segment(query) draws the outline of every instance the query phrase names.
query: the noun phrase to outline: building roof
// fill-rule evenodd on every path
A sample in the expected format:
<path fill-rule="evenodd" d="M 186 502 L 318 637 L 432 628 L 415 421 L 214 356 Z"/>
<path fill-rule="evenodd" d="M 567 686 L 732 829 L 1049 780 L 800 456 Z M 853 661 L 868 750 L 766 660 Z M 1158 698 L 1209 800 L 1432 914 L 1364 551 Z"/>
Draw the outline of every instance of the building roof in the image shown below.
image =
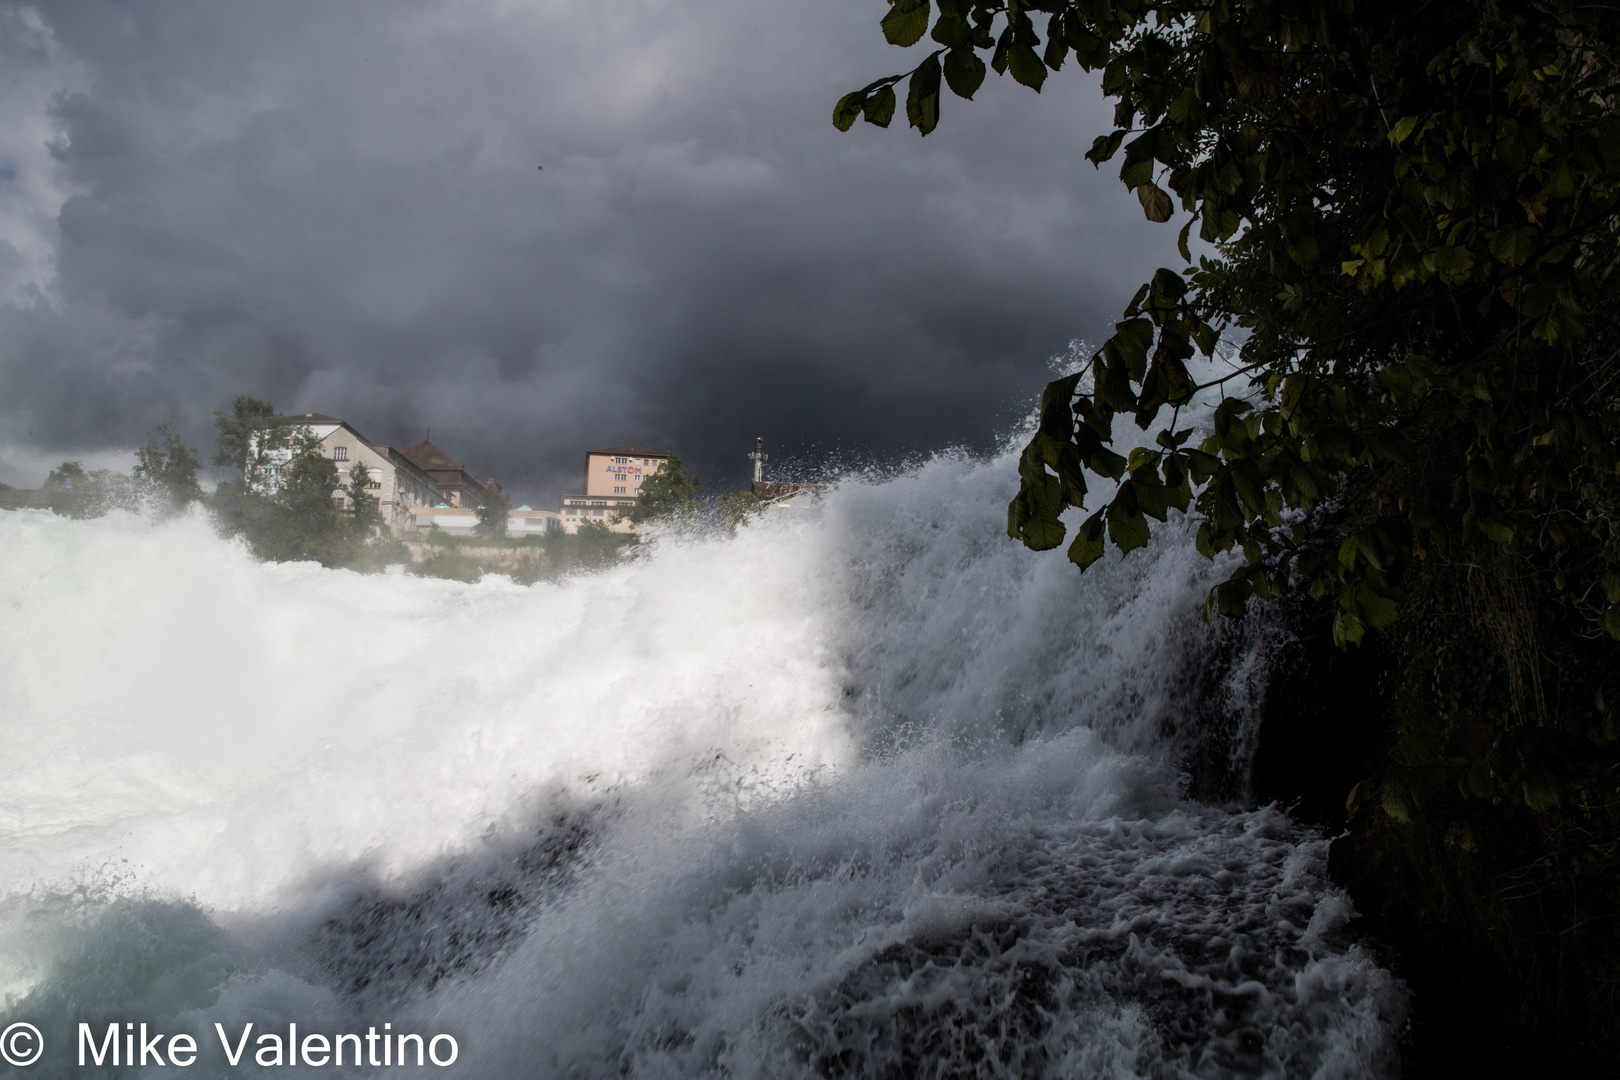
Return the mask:
<path fill-rule="evenodd" d="M 426 470 L 455 471 L 465 471 L 462 466 L 429 441 L 425 440 L 401 451 L 404 456 L 419 468 Z"/>
<path fill-rule="evenodd" d="M 669 458 L 671 452 L 653 450 L 631 445 L 588 450 L 587 454 L 601 454 L 627 456 Z"/>
<path fill-rule="evenodd" d="M 374 445 L 350 423 L 340 418 L 318 413 L 306 413 L 281 416 L 280 420 L 303 426 L 314 424 L 332 424 L 348 431 L 360 441 L 369 445 Z M 331 432 L 323 438 L 331 438 Z"/>
<path fill-rule="evenodd" d="M 388 445 L 366 442 L 368 446 L 389 462 L 413 475 L 418 482 L 431 490 L 437 491 L 436 483 L 427 473 L 404 456 L 402 452 Z"/>
<path fill-rule="evenodd" d="M 826 484 L 756 481 L 751 484 L 751 490 L 755 497 L 762 502 L 773 502 L 803 493 L 818 493 L 826 488 Z"/>

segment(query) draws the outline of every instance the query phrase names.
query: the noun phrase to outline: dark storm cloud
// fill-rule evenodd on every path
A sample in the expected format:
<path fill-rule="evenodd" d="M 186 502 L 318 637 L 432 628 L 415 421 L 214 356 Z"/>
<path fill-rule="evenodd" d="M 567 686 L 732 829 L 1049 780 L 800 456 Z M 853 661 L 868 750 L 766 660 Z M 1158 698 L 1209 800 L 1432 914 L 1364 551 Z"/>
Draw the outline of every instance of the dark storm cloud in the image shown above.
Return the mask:
<path fill-rule="evenodd" d="M 1041 97 L 993 77 L 973 104 L 947 99 L 942 127 L 925 141 L 909 130 L 835 132 L 828 119 L 837 95 L 906 63 L 880 39 L 874 0 L 626 0 L 612 4 L 478 2 L 227 5 L 204 1 L 54 3 L 3 8 L 4 56 L 30 87 L 0 124 L 0 210 L 16 219 L 0 242 L 0 281 L 13 286 L 0 315 L 0 443 L 69 451 L 131 445 L 166 417 L 206 441 L 210 413 L 242 390 L 289 408 L 343 414 L 372 438 L 406 445 L 425 433 L 468 465 L 540 500 L 573 483 L 584 447 L 630 441 L 675 449 L 722 483 L 740 477 L 751 440 L 892 455 L 961 442 L 984 445 L 1042 382 L 1048 357 L 1106 325 L 1139 277 L 1172 256 L 1169 232 L 1146 225 L 1128 194 L 1081 156 L 1108 116 L 1092 82 L 1077 74 L 1051 80 Z M 49 229 L 16 223 L 52 200 Z"/>

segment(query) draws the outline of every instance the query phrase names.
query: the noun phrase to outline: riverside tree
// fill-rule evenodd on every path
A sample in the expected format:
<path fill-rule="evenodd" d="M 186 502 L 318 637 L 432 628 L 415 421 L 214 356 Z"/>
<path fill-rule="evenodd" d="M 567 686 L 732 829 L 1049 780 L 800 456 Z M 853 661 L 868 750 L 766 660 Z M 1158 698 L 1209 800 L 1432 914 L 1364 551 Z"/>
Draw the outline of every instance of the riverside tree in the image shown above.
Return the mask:
<path fill-rule="evenodd" d="M 136 482 L 129 476 L 110 469 L 85 470 L 79 461 L 67 461 L 51 471 L 39 492 L 46 506 L 59 515 L 80 519 L 101 517 L 114 510 L 137 512 L 142 508 L 141 492 Z"/>
<path fill-rule="evenodd" d="M 254 491 L 273 485 L 275 469 L 290 451 L 297 431 L 296 426 L 278 414 L 272 404 L 240 394 L 234 399 L 231 413 L 216 412 L 215 421 L 218 437 L 213 465 L 229 470 L 232 474 L 228 481 Z"/>
<path fill-rule="evenodd" d="M 657 520 L 687 517 L 702 510 L 703 503 L 700 497 L 701 480 L 688 472 L 678 455 L 672 453 L 653 473 L 642 481 L 638 503 L 627 516 L 632 523 L 641 524 Z"/>
<path fill-rule="evenodd" d="M 992 70 L 1036 91 L 1066 64 L 1099 74 L 1115 114 L 1086 155 L 1097 167 L 1112 161 L 1149 220 L 1171 226 L 1185 270 L 1161 269 L 1142 285 L 1085 369 L 1047 385 L 1008 514 L 1008 533 L 1037 551 L 1061 546 L 1082 571 L 1108 552 L 1139 549 L 1173 510 L 1184 512 L 1202 553 L 1234 562 L 1204 610 L 1238 616 L 1251 598 L 1303 592 L 1332 604 L 1332 638 L 1346 648 L 1380 631 L 1387 650 L 1384 759 L 1352 793 L 1351 863 L 1370 868 L 1393 928 L 1452 981 L 1501 998 L 1478 1022 L 1488 1047 L 1521 1025 L 1568 1055 L 1620 1049 L 1613 988 L 1620 983 L 1620 762 L 1616 749 L 1620 622 L 1620 275 L 1619 8 L 1560 0 L 1458 0 L 1436 4 L 1321 0 L 891 0 L 880 29 L 892 44 L 927 48 L 911 70 L 879 79 L 836 102 L 834 125 L 890 124 L 904 90 L 906 119 L 925 136 L 938 125 L 947 93 L 971 99 Z M 1155 445 L 1121 454 L 1113 448 L 1118 424 L 1156 431 Z M 1217 399 L 1207 429 L 1188 420 L 1194 397 Z M 1072 538 L 1060 516 L 1072 507 L 1084 514 Z M 1192 259 L 1194 233 L 1214 254 Z"/>
<path fill-rule="evenodd" d="M 136 451 L 137 463 L 132 474 L 135 481 L 148 492 L 157 504 L 159 513 L 174 514 L 205 497 L 196 475 L 200 463 L 195 451 L 181 439 L 170 423 L 164 422 L 143 447 Z"/>
<path fill-rule="evenodd" d="M 354 527 L 363 535 L 371 535 L 382 523 L 377 497 L 370 495 L 370 472 L 363 463 L 357 462 L 349 469 L 349 482 L 345 489 L 351 508 L 351 520 Z"/>
<path fill-rule="evenodd" d="M 336 464 L 322 453 L 319 441 L 310 430 L 279 415 L 271 404 L 244 395 L 234 399 L 232 411 L 215 413 L 219 435 L 213 464 L 230 470 L 233 478 L 220 482 L 210 503 L 217 527 L 226 535 L 243 537 L 258 557 L 276 561 L 317 560 L 328 566 L 352 565 L 364 556 L 364 535 L 340 512 L 333 497 L 341 482 Z"/>
<path fill-rule="evenodd" d="M 510 511 L 510 497 L 491 484 L 486 490 L 475 512 L 476 521 L 474 527 L 475 534 L 487 538 L 501 538 L 507 535 Z"/>

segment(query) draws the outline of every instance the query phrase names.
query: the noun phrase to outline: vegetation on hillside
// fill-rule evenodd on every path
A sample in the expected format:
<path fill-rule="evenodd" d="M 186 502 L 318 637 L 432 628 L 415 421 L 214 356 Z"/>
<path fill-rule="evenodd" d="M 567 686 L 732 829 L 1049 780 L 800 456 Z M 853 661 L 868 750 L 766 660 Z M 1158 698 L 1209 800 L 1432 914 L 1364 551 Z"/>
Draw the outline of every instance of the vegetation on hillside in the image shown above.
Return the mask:
<path fill-rule="evenodd" d="M 1382 635 L 1384 756 L 1349 794 L 1352 857 L 1365 906 L 1414 963 L 1452 969 L 1449 991 L 1485 997 L 1475 1046 L 1534 1040 L 1567 1060 L 1589 1052 L 1613 1065 L 1620 1055 L 1620 747 L 1615 728 L 1620 628 L 1620 326 L 1620 85 L 1620 9 L 1565 0 L 1470 0 L 1420 5 L 1342 0 L 891 0 L 881 31 L 895 45 L 930 44 L 920 64 L 840 99 L 833 123 L 890 123 L 904 83 L 907 121 L 926 135 L 938 124 L 944 91 L 972 98 L 991 69 L 1036 90 L 1067 62 L 1098 73 L 1116 112 L 1086 156 L 1097 165 L 1113 160 L 1150 221 L 1179 224 L 1178 250 L 1188 264 L 1193 230 L 1215 253 L 1144 283 L 1085 370 L 1047 386 L 1007 521 L 1010 535 L 1041 551 L 1066 540 L 1065 509 L 1084 511 L 1067 553 L 1078 567 L 1140 547 L 1173 510 L 1185 513 L 1203 554 L 1233 559 L 1231 576 L 1211 593 L 1205 614 L 1241 615 L 1250 599 L 1301 593 L 1332 605 L 1331 636 L 1345 648 Z M 1121 455 L 1110 448 L 1120 419 L 1157 432 L 1156 445 Z M 1235 341 L 1236 360 L 1199 385 L 1188 362 Z M 1200 392 L 1221 396 L 1209 429 L 1196 428 L 1182 409 Z"/>

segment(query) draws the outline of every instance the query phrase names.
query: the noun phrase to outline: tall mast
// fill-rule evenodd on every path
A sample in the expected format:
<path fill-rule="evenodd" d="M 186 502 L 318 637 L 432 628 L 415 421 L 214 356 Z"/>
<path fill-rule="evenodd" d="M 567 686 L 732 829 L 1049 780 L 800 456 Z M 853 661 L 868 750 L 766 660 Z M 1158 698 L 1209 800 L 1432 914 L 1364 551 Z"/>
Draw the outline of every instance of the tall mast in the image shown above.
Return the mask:
<path fill-rule="evenodd" d="M 755 483 L 763 482 L 763 464 L 767 460 L 767 456 L 763 451 L 762 437 L 756 437 L 756 445 L 754 451 L 747 456 L 754 462 L 754 470 L 753 479 Z"/>

